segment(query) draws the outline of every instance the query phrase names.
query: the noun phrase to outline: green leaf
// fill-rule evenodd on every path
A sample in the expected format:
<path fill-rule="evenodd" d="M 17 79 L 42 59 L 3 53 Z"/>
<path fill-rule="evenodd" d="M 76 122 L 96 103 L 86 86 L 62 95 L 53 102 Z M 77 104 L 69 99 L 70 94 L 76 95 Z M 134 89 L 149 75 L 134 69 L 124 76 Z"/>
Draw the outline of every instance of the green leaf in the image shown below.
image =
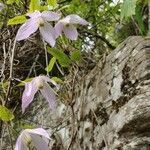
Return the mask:
<path fill-rule="evenodd" d="M 63 83 L 63 82 L 60 78 L 56 77 L 53 77 L 50 79 L 58 83 Z"/>
<path fill-rule="evenodd" d="M 141 35 L 145 35 L 146 31 L 142 17 L 142 5 L 137 5 L 136 8 L 136 12 L 135 17 L 137 21 L 138 25 L 139 26 Z"/>
<path fill-rule="evenodd" d="M 21 0 L 6 0 L 8 1 L 5 3 L 10 4 L 16 3 L 19 4 L 19 1 Z"/>
<path fill-rule="evenodd" d="M 34 12 L 36 10 L 40 10 L 40 0 L 31 0 L 29 6 L 29 12 Z"/>
<path fill-rule="evenodd" d="M 24 86 L 26 82 L 30 82 L 33 78 L 29 78 L 25 79 L 25 80 L 20 82 L 17 86 Z"/>
<path fill-rule="evenodd" d="M 10 25 L 22 24 L 23 23 L 27 20 L 25 15 L 19 15 L 21 16 L 17 16 L 11 19 L 9 19 L 7 24 Z"/>
<path fill-rule="evenodd" d="M 124 0 L 124 1 L 121 8 L 121 21 L 124 17 L 126 20 L 127 18 L 133 16 L 131 15 L 135 15 L 135 11 L 136 5 L 137 0 Z"/>
<path fill-rule="evenodd" d="M 59 50 L 52 48 L 48 47 L 48 51 L 52 56 L 56 58 L 62 67 L 69 67 L 71 63 L 71 61 L 67 55 L 63 52 Z"/>
<path fill-rule="evenodd" d="M 56 58 L 54 57 L 52 57 L 50 61 L 48 66 L 46 67 L 46 71 L 49 72 L 52 70 L 54 65 L 56 61 Z"/>
<path fill-rule="evenodd" d="M 81 58 L 81 51 L 79 50 L 74 51 L 72 52 L 70 57 L 72 61 L 79 61 Z"/>
<path fill-rule="evenodd" d="M 15 118 L 14 117 L 14 116 L 12 112 L 4 106 L 0 105 L 0 119 L 4 121 L 10 121 Z"/>
<path fill-rule="evenodd" d="M 56 7 L 57 5 L 57 0 L 47 0 L 47 4 L 51 6 Z"/>

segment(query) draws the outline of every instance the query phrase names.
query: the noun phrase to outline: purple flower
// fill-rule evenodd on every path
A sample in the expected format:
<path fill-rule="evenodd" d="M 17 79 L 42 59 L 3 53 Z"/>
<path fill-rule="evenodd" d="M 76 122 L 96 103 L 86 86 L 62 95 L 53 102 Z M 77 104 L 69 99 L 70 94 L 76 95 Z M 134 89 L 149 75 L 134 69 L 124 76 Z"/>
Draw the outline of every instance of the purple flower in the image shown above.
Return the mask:
<path fill-rule="evenodd" d="M 42 128 L 37 128 L 35 129 L 26 129 L 23 131 L 21 133 L 18 138 L 16 143 L 15 148 L 14 150 L 27 150 L 28 148 L 28 144 L 31 143 L 32 143 L 34 147 L 38 150 L 49 150 L 48 145 L 48 144 L 45 139 L 41 138 L 43 137 L 47 137 L 45 138 L 50 139 L 49 135 L 48 135 L 47 131 L 46 131 Z"/>
<path fill-rule="evenodd" d="M 0 10 L 1 12 L 4 8 L 4 4 L 2 3 L 0 3 Z"/>
<path fill-rule="evenodd" d="M 62 30 L 64 32 L 65 36 L 71 40 L 77 40 L 78 34 L 77 30 L 75 26 L 77 24 L 83 25 L 87 25 L 89 24 L 88 22 L 77 15 L 73 14 L 67 16 L 63 19 L 59 20 L 57 24 L 55 25 L 55 29 L 56 37 L 57 37 L 62 34 Z"/>
<path fill-rule="evenodd" d="M 51 109 L 54 109 L 56 104 L 55 102 L 56 96 L 55 98 L 55 94 L 53 90 L 49 85 L 48 82 L 52 83 L 53 84 L 58 88 L 58 85 L 52 80 L 45 76 L 37 76 L 39 77 L 35 77 L 32 81 L 25 84 L 25 89 L 22 96 L 22 112 L 24 113 L 25 110 L 32 101 L 33 101 L 34 97 L 34 96 L 37 92 L 39 90 L 43 96 L 48 102 Z"/>
<path fill-rule="evenodd" d="M 27 20 L 19 29 L 16 36 L 16 40 L 19 41 L 23 40 L 27 38 L 32 34 L 38 30 L 39 29 L 42 36 L 44 40 L 48 43 L 53 47 L 54 47 L 55 43 L 55 38 L 56 40 L 55 35 L 54 28 L 52 27 L 50 23 L 47 22 L 51 21 L 55 21 L 58 20 L 61 16 L 60 14 L 48 11 L 45 11 L 41 13 L 42 12 L 37 11 L 35 12 L 34 12 L 30 14 L 27 15 L 31 18 Z"/>

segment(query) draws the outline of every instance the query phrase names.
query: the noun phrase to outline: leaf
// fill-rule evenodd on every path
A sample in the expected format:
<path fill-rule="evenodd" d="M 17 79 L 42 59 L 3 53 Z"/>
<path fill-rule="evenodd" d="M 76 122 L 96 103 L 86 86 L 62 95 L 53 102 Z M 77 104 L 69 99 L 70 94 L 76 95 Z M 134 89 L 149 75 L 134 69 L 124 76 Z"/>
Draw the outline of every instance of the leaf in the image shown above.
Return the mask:
<path fill-rule="evenodd" d="M 142 17 L 142 12 L 141 8 L 142 10 L 142 5 L 140 6 L 141 5 L 137 5 L 136 8 L 135 12 L 136 11 L 135 17 L 137 21 L 138 25 L 139 26 L 141 35 L 145 35 L 146 31 Z"/>
<path fill-rule="evenodd" d="M 0 105 L 0 119 L 4 121 L 10 121 L 15 118 L 14 117 L 14 116 L 12 112 L 4 106 Z"/>
<path fill-rule="evenodd" d="M 79 50 L 74 51 L 72 52 L 70 57 L 72 61 L 79 61 L 81 58 L 81 51 Z"/>
<path fill-rule="evenodd" d="M 50 61 L 48 66 L 46 67 L 46 71 L 49 72 L 52 70 L 54 65 L 56 61 L 56 58 L 54 57 L 52 57 Z"/>
<path fill-rule="evenodd" d="M 124 1 L 121 8 L 121 21 L 124 17 L 126 20 L 127 18 L 133 16 L 131 15 L 135 15 L 135 11 L 136 5 L 137 0 L 124 0 Z"/>
<path fill-rule="evenodd" d="M 5 3 L 10 4 L 16 3 L 19 4 L 19 1 L 21 0 L 6 0 L 8 1 Z"/>
<path fill-rule="evenodd" d="M 60 78 L 56 77 L 53 77 L 50 79 L 58 83 L 63 83 L 63 82 Z"/>
<path fill-rule="evenodd" d="M 20 82 L 17 86 L 24 86 L 26 82 L 30 82 L 33 78 L 29 78 L 25 79 L 25 80 Z"/>
<path fill-rule="evenodd" d="M 31 0 L 29 6 L 29 12 L 34 12 L 36 10 L 40 10 L 40 0 Z"/>
<path fill-rule="evenodd" d="M 51 6 L 56 7 L 57 5 L 57 0 L 47 0 L 47 4 Z"/>
<path fill-rule="evenodd" d="M 69 67 L 71 63 L 71 61 L 67 55 L 63 52 L 59 50 L 52 48 L 48 47 L 48 51 L 52 56 L 56 58 L 62 67 Z"/>
<path fill-rule="evenodd" d="M 7 24 L 10 25 L 22 24 L 23 23 L 27 20 L 25 15 L 19 15 L 21 16 L 17 16 L 11 19 L 9 19 Z"/>

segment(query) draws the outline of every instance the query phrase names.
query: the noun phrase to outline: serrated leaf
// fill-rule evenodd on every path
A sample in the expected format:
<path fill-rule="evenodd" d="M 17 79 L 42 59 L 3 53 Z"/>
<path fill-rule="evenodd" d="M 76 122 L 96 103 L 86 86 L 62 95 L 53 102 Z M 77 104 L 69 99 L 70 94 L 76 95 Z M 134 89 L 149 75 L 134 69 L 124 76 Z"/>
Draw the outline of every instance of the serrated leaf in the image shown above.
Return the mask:
<path fill-rule="evenodd" d="M 52 48 L 48 47 L 48 52 L 57 59 L 61 66 L 64 67 L 69 67 L 71 63 L 71 61 L 67 55 L 63 52 L 59 50 Z"/>
<path fill-rule="evenodd" d="M 53 77 L 50 79 L 58 83 L 63 83 L 63 82 L 60 78 L 56 77 Z"/>
<path fill-rule="evenodd" d="M 10 121 L 15 118 L 14 117 L 14 116 L 12 112 L 4 106 L 0 105 L 0 119 L 4 121 Z"/>
<path fill-rule="evenodd" d="M 29 6 L 29 12 L 34 12 L 36 10 L 40 10 L 40 0 L 31 0 Z"/>
<path fill-rule="evenodd" d="M 54 57 L 52 57 L 50 61 L 48 66 L 46 67 L 46 71 L 49 72 L 52 70 L 54 65 L 56 61 L 56 58 Z"/>
<path fill-rule="evenodd" d="M 79 50 L 74 51 L 72 52 L 70 57 L 72 61 L 79 61 L 81 58 L 81 51 Z"/>
<path fill-rule="evenodd" d="M 26 82 L 30 82 L 33 78 L 29 78 L 25 79 L 25 80 L 20 82 L 17 86 L 24 86 Z"/>
<path fill-rule="evenodd" d="M 135 11 L 136 5 L 137 0 L 124 0 L 124 1 L 121 8 L 121 21 L 124 17 L 126 20 L 127 18 L 133 16 L 131 15 L 135 15 Z"/>
<path fill-rule="evenodd" d="M 7 24 L 10 25 L 22 24 L 23 23 L 27 20 L 25 15 L 20 15 L 22 16 L 17 16 L 11 19 L 9 19 Z"/>

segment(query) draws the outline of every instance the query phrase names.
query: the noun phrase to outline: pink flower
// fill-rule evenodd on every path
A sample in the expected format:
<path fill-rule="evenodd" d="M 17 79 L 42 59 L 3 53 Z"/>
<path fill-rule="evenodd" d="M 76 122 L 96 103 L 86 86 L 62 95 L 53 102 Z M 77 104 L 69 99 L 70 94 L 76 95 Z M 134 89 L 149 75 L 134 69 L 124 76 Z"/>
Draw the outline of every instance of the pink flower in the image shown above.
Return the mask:
<path fill-rule="evenodd" d="M 53 90 L 49 85 L 48 82 L 52 83 L 53 84 L 58 88 L 58 85 L 52 80 L 45 76 L 37 76 L 39 77 L 35 77 L 32 81 L 25 84 L 25 89 L 22 96 L 22 112 L 24 113 L 25 110 L 32 101 L 33 101 L 34 97 L 34 96 L 37 92 L 39 90 L 43 96 L 48 102 L 51 109 L 54 109 L 56 104 L 55 102 L 56 96 L 55 98 L 55 94 Z"/>
<path fill-rule="evenodd" d="M 62 34 L 62 30 L 64 32 L 65 36 L 71 40 L 77 40 L 78 34 L 77 30 L 75 26 L 77 24 L 83 25 L 87 25 L 89 24 L 88 22 L 77 15 L 73 14 L 72 14 L 70 15 L 69 15 L 63 19 L 59 20 L 57 24 L 55 25 L 55 29 L 56 37 L 57 37 Z"/>
<path fill-rule="evenodd" d="M 44 40 L 48 43 L 53 47 L 54 47 L 55 43 L 55 38 L 56 40 L 55 35 L 54 28 L 52 27 L 50 23 L 47 22 L 51 21 L 55 21 L 59 19 L 61 15 L 60 14 L 48 11 L 45 11 L 41 13 L 42 12 L 37 11 L 35 12 L 34 12 L 30 14 L 27 15 L 31 18 L 27 20 L 19 29 L 16 36 L 16 40 L 19 41 L 23 40 L 27 38 L 32 34 L 38 30 L 39 29 L 42 36 Z"/>
<path fill-rule="evenodd" d="M 37 128 L 35 129 L 26 129 L 23 131 L 21 133 L 18 138 L 16 143 L 15 148 L 14 150 L 27 150 L 28 148 L 28 144 L 31 143 L 32 143 L 34 147 L 38 150 L 49 150 L 48 145 L 48 144 L 45 139 L 41 138 L 44 137 L 48 139 L 50 139 L 49 135 L 48 135 L 47 131 L 46 131 L 42 128 Z"/>

